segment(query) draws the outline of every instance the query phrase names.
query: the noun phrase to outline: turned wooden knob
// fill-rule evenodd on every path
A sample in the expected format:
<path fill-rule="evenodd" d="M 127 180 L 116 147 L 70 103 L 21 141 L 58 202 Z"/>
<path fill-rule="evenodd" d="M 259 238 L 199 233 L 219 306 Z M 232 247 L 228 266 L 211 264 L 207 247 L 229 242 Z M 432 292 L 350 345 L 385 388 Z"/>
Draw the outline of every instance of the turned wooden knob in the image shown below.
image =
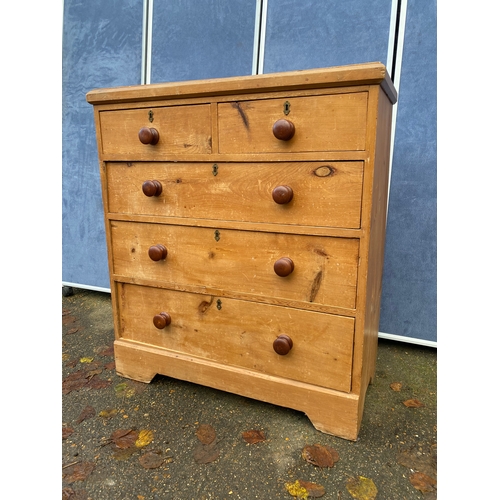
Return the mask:
<path fill-rule="evenodd" d="M 153 321 L 154 324 L 156 328 L 161 329 L 165 328 L 166 326 L 170 325 L 171 321 L 171 318 L 169 314 L 165 312 L 162 312 L 154 316 Z"/>
<path fill-rule="evenodd" d="M 273 348 L 276 353 L 280 355 L 285 355 L 289 353 L 293 346 L 293 341 L 289 336 L 282 334 L 277 337 L 273 343 Z"/>
<path fill-rule="evenodd" d="M 144 127 L 140 129 L 138 134 L 140 142 L 147 145 L 147 144 L 154 145 L 158 143 L 159 139 L 159 132 L 154 128 Z"/>
<path fill-rule="evenodd" d="M 283 141 L 287 141 L 291 139 L 294 135 L 295 131 L 295 126 L 291 121 L 284 119 L 279 119 L 274 123 L 273 128 L 273 133 L 276 138 Z"/>
<path fill-rule="evenodd" d="M 142 185 L 142 190 L 145 195 L 149 197 L 158 196 L 162 193 L 162 185 L 159 181 L 155 180 L 146 180 Z"/>
<path fill-rule="evenodd" d="M 273 189 L 272 194 L 273 200 L 278 204 L 287 204 L 292 200 L 293 196 L 293 190 L 290 186 L 282 185 L 277 187 Z"/>
<path fill-rule="evenodd" d="M 281 277 L 285 277 L 292 273 L 294 269 L 294 264 L 292 260 L 287 257 L 283 257 L 279 259 L 274 263 L 274 270 L 277 275 Z"/>
<path fill-rule="evenodd" d="M 160 244 L 156 244 L 156 245 L 151 246 L 148 251 L 148 254 L 152 261 L 158 261 L 162 260 L 166 258 L 168 253 L 167 249 L 164 245 Z"/>

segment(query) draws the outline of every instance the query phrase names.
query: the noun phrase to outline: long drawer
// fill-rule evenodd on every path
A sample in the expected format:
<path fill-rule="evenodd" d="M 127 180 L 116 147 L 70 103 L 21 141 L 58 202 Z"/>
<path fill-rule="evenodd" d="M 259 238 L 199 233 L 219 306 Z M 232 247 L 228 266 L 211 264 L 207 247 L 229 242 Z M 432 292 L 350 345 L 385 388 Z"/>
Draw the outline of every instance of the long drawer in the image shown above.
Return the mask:
<path fill-rule="evenodd" d="M 113 271 L 115 275 L 140 279 L 155 280 L 159 283 L 170 283 L 231 291 L 271 298 L 275 301 L 282 299 L 351 309 L 355 308 L 359 247 L 359 239 L 324 237 L 234 230 L 118 221 L 110 221 L 111 228 Z M 163 254 L 162 247 L 167 251 L 165 259 Z M 285 275 L 292 265 L 291 273 Z"/>
<path fill-rule="evenodd" d="M 360 228 L 363 173 L 363 161 L 347 162 L 293 162 L 271 163 L 187 163 L 107 162 L 108 209 L 112 213 L 141 214 L 156 216 L 230 220 L 284 224 L 311 225 L 344 228 Z M 160 187 L 152 192 L 152 183 Z M 291 194 L 291 199 L 286 198 L 287 192 Z"/>
<path fill-rule="evenodd" d="M 118 283 L 119 334 L 121 338 L 162 347 L 169 350 L 211 360 L 222 364 L 236 366 L 263 373 L 348 392 L 351 386 L 351 381 L 354 319 L 346 317 L 231 299 Z M 278 355 L 274 349 L 274 344 L 279 335 L 287 335 L 292 341 L 292 347 L 286 355 Z M 154 318 L 161 313 L 167 313 L 171 322 L 162 328 L 163 324 L 155 327 Z"/>
<path fill-rule="evenodd" d="M 206 104 L 196 105 L 174 106 L 151 108 L 102 111 L 99 114 L 102 144 L 102 154 L 111 155 L 136 157 L 153 159 L 157 156 L 167 153 L 174 153 L 178 154 L 189 153 L 193 154 L 211 153 L 212 149 L 211 124 L 210 105 Z M 158 134 L 158 140 L 156 144 L 148 143 L 142 143 L 139 137 L 139 133 L 142 128 L 156 130 Z M 144 140 L 149 139 L 146 133 Z"/>
<path fill-rule="evenodd" d="M 331 151 L 365 150 L 368 92 L 352 93 L 309 97 L 299 97 L 276 99 L 244 100 L 218 104 L 218 130 L 219 152 L 224 153 L 259 153 Z M 278 137 L 273 132 L 277 120 L 285 120 L 293 124 L 294 132 L 290 139 L 280 137 L 288 135 L 286 126 Z"/>

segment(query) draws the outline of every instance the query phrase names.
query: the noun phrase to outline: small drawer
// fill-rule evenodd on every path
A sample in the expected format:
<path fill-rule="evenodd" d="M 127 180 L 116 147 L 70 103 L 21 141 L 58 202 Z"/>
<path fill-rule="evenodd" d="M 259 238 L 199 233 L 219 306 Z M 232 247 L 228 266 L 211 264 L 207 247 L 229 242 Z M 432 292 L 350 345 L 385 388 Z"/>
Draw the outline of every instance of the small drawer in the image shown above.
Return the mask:
<path fill-rule="evenodd" d="M 118 304 L 119 334 L 121 338 L 156 346 L 226 365 L 234 366 L 273 376 L 291 379 L 306 383 L 347 392 L 351 390 L 351 382 L 354 322 L 352 318 L 214 296 L 166 290 L 126 284 L 118 284 L 117 296 Z"/>
<path fill-rule="evenodd" d="M 363 173 L 363 162 L 291 162 L 269 163 L 185 163 L 107 162 L 107 182 L 108 210 L 112 213 L 149 215 L 161 217 L 177 217 L 285 224 L 319 226 L 356 229 L 360 227 Z"/>
<path fill-rule="evenodd" d="M 102 151 L 104 155 L 130 156 L 132 158 L 148 158 L 152 159 L 166 153 L 173 154 L 190 153 L 188 154 L 211 153 L 211 128 L 210 105 L 200 105 L 178 106 L 110 111 L 101 111 L 99 115 L 102 143 Z"/>
<path fill-rule="evenodd" d="M 359 240 L 354 238 L 338 238 L 196 227 L 115 221 L 110 221 L 114 273 L 118 276 L 154 281 L 165 284 L 172 283 L 184 286 L 225 290 L 235 295 L 242 294 L 319 305 L 354 309 L 356 304 L 356 293 L 359 247 Z"/>
<path fill-rule="evenodd" d="M 340 151 L 356 151 L 365 150 L 368 93 L 364 92 L 356 93 L 276 99 L 240 101 L 218 104 L 218 137 L 220 153 L 266 153 L 289 152 Z"/>

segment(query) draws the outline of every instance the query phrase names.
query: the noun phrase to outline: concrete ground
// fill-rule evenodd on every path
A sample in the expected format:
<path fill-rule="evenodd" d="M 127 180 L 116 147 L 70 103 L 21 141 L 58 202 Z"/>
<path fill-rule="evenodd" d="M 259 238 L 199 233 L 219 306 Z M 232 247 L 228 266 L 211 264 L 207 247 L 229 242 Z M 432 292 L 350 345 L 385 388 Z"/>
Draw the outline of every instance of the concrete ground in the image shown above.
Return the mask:
<path fill-rule="evenodd" d="M 62 498 L 74 500 L 206 500 L 315 498 L 336 499 L 430 500 L 437 498 L 437 354 L 436 349 L 380 339 L 375 382 L 369 387 L 359 439 L 354 443 L 316 431 L 305 415 L 299 412 L 162 376 L 156 376 L 150 384 L 143 384 L 119 377 L 115 372 L 112 345 L 114 337 L 110 294 L 74 288 L 73 295 L 62 297 Z M 260 438 L 258 442 L 248 442 L 253 434 Z"/>

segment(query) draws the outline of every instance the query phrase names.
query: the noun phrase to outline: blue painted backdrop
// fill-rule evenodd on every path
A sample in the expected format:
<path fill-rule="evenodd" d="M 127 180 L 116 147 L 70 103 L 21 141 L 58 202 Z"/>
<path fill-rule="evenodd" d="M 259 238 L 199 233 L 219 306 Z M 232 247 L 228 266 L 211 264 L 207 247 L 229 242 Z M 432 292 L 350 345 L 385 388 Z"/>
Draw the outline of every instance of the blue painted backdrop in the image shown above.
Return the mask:
<path fill-rule="evenodd" d="M 252 74 L 252 68 L 256 7 L 255 0 L 187 0 L 155 1 L 153 13 L 151 83 L 167 81 L 177 81 L 247 75 Z"/>
<path fill-rule="evenodd" d="M 433 342 L 437 340 L 436 301 L 436 1 L 420 2 L 409 0 L 399 93 L 389 208 L 380 331 L 387 334 Z M 85 93 L 92 88 L 139 84 L 141 79 L 143 0 L 66 0 L 64 13 L 63 68 L 63 282 L 79 284 L 83 287 L 109 287 L 99 174 L 92 109 L 85 101 Z M 264 73 L 375 61 L 387 62 L 392 0 L 300 0 L 269 0 L 264 43 L 261 52 Z M 255 0 L 155 0 L 152 25 L 151 82 L 172 81 L 251 74 L 257 9 Z"/>
<path fill-rule="evenodd" d="M 137 84 L 141 83 L 141 57 L 143 5 L 141 0 L 64 0 L 62 91 L 62 130 L 63 134 L 62 167 L 62 281 L 100 288 L 109 288 L 107 256 L 95 130 L 92 106 L 86 102 L 86 93 L 93 88 Z"/>
<path fill-rule="evenodd" d="M 407 14 L 395 136 L 386 243 L 381 312 L 380 331 L 424 340 L 437 341 L 437 111 L 436 0 L 419 1 L 409 0 Z"/>
<path fill-rule="evenodd" d="M 265 41 L 264 68 L 265 73 L 342 65 L 376 61 L 386 62 L 388 49 L 390 23 L 392 0 L 316 0 L 269 0 Z"/>

